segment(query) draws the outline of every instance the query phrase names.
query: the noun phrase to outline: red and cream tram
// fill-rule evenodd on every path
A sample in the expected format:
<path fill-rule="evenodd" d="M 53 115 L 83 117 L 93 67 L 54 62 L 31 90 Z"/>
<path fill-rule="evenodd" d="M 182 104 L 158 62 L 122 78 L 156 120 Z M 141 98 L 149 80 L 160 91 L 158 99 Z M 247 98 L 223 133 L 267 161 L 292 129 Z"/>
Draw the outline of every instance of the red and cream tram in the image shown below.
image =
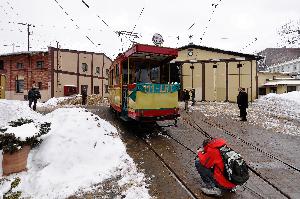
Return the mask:
<path fill-rule="evenodd" d="M 121 54 L 114 60 L 109 72 L 109 100 L 111 108 L 115 110 L 122 119 L 127 121 L 131 119 L 143 122 L 165 120 L 171 120 L 175 119 L 179 116 L 178 97 L 178 93 L 180 89 L 180 84 L 176 83 L 170 83 L 170 61 L 176 58 L 179 55 L 177 49 L 155 46 L 139 44 L 135 44 L 132 48 Z"/>

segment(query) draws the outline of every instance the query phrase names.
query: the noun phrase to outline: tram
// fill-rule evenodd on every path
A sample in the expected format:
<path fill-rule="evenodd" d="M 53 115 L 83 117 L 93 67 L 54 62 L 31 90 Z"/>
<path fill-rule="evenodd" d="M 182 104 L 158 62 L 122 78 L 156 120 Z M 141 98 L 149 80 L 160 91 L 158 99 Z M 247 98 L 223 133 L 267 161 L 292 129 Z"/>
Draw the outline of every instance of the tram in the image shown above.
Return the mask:
<path fill-rule="evenodd" d="M 132 48 L 121 54 L 114 60 L 109 70 L 109 100 L 110 106 L 117 114 L 122 119 L 126 121 L 133 120 L 141 122 L 149 122 L 167 120 L 175 120 L 179 117 L 178 94 L 180 87 L 180 83 L 170 83 L 170 61 L 176 58 L 179 55 L 177 49 L 141 44 L 135 44 Z"/>

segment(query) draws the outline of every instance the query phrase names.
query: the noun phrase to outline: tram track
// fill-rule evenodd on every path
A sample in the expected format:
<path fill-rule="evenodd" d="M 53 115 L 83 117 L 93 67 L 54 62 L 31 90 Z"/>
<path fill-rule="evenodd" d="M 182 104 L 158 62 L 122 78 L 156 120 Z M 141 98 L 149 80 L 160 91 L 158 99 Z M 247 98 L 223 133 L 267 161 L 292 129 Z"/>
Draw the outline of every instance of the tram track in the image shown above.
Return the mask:
<path fill-rule="evenodd" d="M 212 123 L 205 120 L 200 120 L 203 122 L 207 124 L 216 128 L 220 128 L 218 129 L 223 130 L 224 133 L 236 139 L 249 146 L 257 151 L 262 153 L 268 157 L 277 161 L 283 164 L 291 169 L 295 171 L 300 172 L 300 169 L 291 164 L 288 163 L 282 160 L 274 155 L 271 154 L 257 147 L 251 143 L 243 139 L 235 134 L 232 133 L 226 129 L 225 128 L 225 127 L 219 124 L 214 123 L 213 125 Z M 197 127 L 200 131 L 204 132 L 204 131 L 195 121 L 189 114 L 187 114 L 193 121 Z M 206 134 L 208 133 L 206 132 L 205 132 Z M 210 138 L 212 138 L 211 135 Z"/>
<path fill-rule="evenodd" d="M 249 170 L 251 170 L 254 174 L 260 178 L 285 197 L 290 199 L 291 198 L 288 194 L 283 191 L 278 187 L 271 182 L 265 177 L 253 168 L 252 167 L 248 165 Z M 248 146 L 252 146 L 255 149 L 259 149 L 259 148 L 237 136 L 231 133 L 223 127 L 221 125 L 213 124 L 209 122 L 201 120 L 202 121 L 207 124 L 216 128 L 218 128 L 222 130 L 228 135 L 240 140 L 245 144 L 247 144 Z M 203 130 L 189 114 L 185 114 L 188 115 L 192 120 L 192 122 L 189 121 L 184 118 L 182 119 L 193 128 L 199 132 L 207 138 L 213 138 L 210 134 Z M 289 167 L 293 169 L 297 171 L 299 170 L 295 167 L 295 169 L 294 168 L 293 166 L 286 163 L 278 158 L 277 158 L 271 154 L 267 153 L 260 149 L 259 152 L 270 154 L 269 155 L 268 157 L 272 158 L 282 163 L 287 166 L 289 165 Z M 176 142 L 181 145 L 188 150 L 196 154 L 196 152 L 195 152 L 188 147 L 172 136 L 169 134 L 167 133 L 165 134 Z M 250 189 L 252 189 L 246 186 L 245 187 L 245 188 Z"/>
<path fill-rule="evenodd" d="M 194 199 L 203 198 L 203 196 L 195 193 L 195 190 L 191 189 L 190 185 L 182 178 L 181 174 L 168 163 L 168 160 L 164 159 L 159 150 L 155 149 L 155 144 L 151 143 L 151 135 L 149 134 L 145 136 L 144 132 L 150 131 L 146 126 L 140 126 L 137 128 L 132 128 L 131 125 L 126 124 L 122 127 L 120 124 L 120 120 L 114 119 L 113 123 L 118 124 L 118 129 L 123 130 L 125 125 L 127 129 L 126 131 L 130 130 L 133 135 L 138 139 L 142 141 L 149 150 L 149 151 L 153 153 L 170 174 L 189 196 Z M 156 124 L 151 132 L 158 133 L 167 137 L 171 139 L 186 150 L 196 156 L 197 152 L 186 145 L 168 133 L 168 130 Z M 250 187 L 246 184 L 240 187 L 257 197 L 254 198 L 267 198 L 267 197 L 258 192 L 254 189 Z M 254 170 L 254 172 L 250 169 L 252 172 L 276 190 L 282 195 L 287 198 L 292 198 L 283 192 L 277 187 L 270 182 L 267 181 Z M 202 132 L 203 136 L 207 137 L 208 133 L 204 131 L 206 135 Z M 196 126 L 192 128 L 194 128 L 198 131 Z"/>

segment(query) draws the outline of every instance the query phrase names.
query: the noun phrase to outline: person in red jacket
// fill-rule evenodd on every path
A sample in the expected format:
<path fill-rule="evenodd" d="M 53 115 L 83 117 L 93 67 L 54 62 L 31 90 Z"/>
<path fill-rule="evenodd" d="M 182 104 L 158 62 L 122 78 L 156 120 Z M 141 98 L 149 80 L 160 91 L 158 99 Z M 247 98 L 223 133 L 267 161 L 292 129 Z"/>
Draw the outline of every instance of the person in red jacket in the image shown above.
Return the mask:
<path fill-rule="evenodd" d="M 203 140 L 203 150 L 201 147 L 198 151 L 198 159 L 195 160 L 195 166 L 202 179 L 206 186 L 201 188 L 204 193 L 208 195 L 222 195 L 222 191 L 230 191 L 234 189 L 236 185 L 227 180 L 224 174 L 224 164 L 220 153 L 219 148 L 227 144 L 224 139 L 216 138 L 211 140 Z"/>

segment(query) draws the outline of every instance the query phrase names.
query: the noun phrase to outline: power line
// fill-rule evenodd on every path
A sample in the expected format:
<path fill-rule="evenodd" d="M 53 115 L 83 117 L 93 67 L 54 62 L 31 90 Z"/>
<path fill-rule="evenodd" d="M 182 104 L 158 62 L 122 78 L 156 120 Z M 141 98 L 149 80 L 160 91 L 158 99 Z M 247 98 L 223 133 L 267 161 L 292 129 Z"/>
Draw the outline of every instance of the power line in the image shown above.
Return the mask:
<path fill-rule="evenodd" d="M 203 40 L 207 32 L 208 28 L 209 24 L 210 25 L 214 15 L 216 11 L 217 7 L 219 7 L 220 4 L 222 0 L 218 0 L 220 1 L 218 3 L 214 3 L 211 5 L 213 8 L 212 12 L 208 21 L 208 23 L 204 29 L 202 36 L 200 38 L 200 45 Z"/>
<path fill-rule="evenodd" d="M 246 46 L 241 49 L 240 51 L 242 51 L 247 48 L 254 44 L 254 43 L 258 40 L 256 36 L 253 41 L 249 42 Z"/>

